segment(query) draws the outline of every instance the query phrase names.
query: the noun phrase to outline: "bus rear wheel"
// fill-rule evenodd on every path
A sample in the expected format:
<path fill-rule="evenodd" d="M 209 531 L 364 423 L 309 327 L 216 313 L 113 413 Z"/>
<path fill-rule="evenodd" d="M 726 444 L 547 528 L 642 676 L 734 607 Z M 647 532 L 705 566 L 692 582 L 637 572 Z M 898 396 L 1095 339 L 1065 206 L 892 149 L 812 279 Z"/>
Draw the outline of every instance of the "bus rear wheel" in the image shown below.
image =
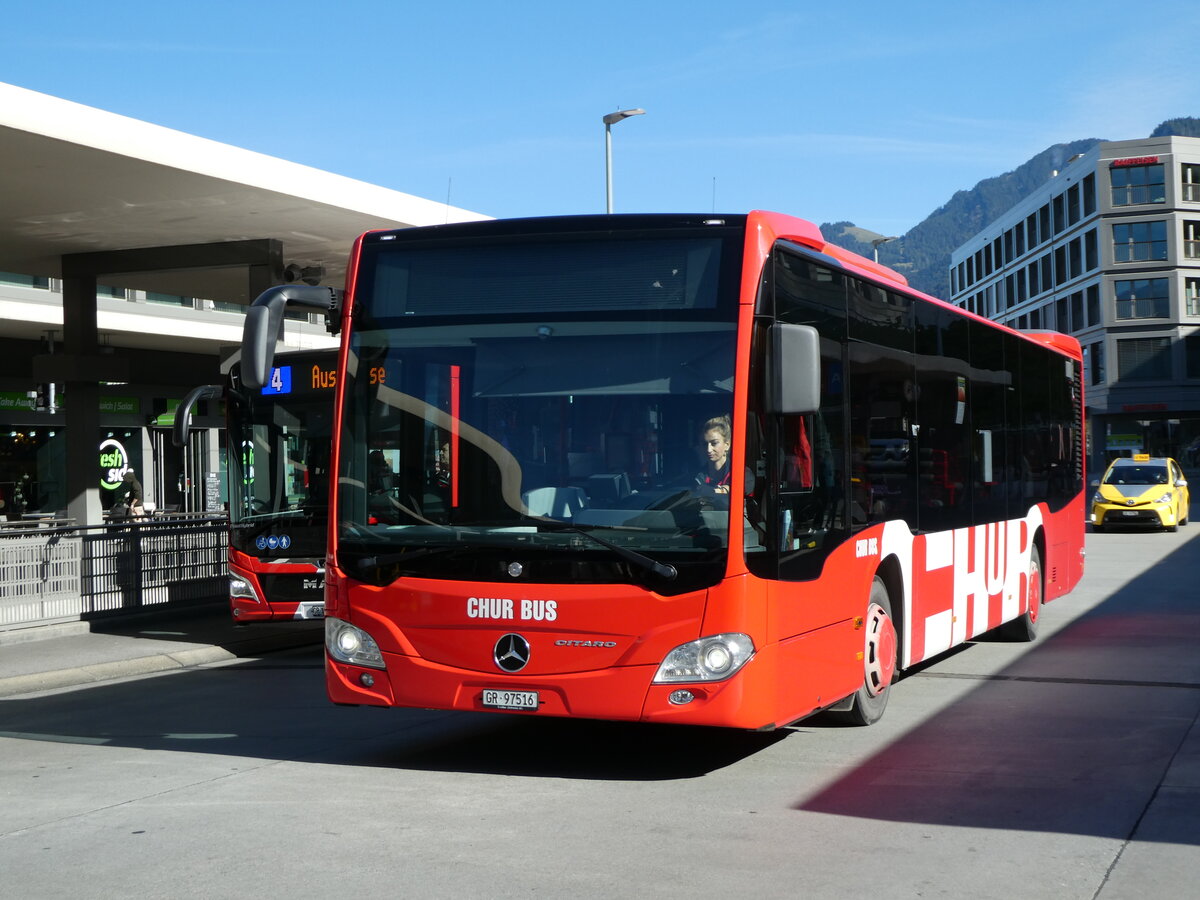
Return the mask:
<path fill-rule="evenodd" d="M 864 624 L 865 637 L 864 650 L 864 682 L 855 694 L 850 709 L 835 714 L 838 720 L 847 725 L 864 726 L 870 725 L 882 718 L 890 696 L 888 688 L 895 676 L 897 661 L 897 636 L 886 586 L 878 576 L 873 581 Z"/>
<path fill-rule="evenodd" d="M 1037 637 L 1039 616 L 1041 610 L 1043 589 L 1040 553 L 1036 545 L 1031 548 L 1031 554 L 1026 586 L 1027 608 L 1026 612 L 1017 618 L 1000 626 L 997 630 L 998 636 L 1005 640 L 1017 642 L 1031 642 Z"/>

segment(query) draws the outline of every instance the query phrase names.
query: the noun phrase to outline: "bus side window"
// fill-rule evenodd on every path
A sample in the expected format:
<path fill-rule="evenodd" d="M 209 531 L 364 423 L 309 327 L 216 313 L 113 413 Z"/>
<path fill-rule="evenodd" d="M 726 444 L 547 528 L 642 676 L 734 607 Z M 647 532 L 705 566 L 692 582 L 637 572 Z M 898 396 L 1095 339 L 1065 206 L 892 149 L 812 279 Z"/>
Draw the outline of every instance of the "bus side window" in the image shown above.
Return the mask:
<path fill-rule="evenodd" d="M 789 492 L 796 491 L 811 491 L 814 485 L 813 448 L 810 437 L 812 416 L 790 416 L 783 419 L 781 433 L 783 438 L 781 450 L 783 455 L 781 470 L 782 478 L 782 489 Z"/>

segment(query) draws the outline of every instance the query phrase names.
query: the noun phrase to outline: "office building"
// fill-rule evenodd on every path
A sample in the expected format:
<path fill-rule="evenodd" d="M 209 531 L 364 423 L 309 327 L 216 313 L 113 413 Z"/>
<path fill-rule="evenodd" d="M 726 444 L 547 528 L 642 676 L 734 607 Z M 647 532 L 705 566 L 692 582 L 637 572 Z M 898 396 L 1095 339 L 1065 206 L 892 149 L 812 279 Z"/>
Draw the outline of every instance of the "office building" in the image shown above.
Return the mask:
<path fill-rule="evenodd" d="M 1093 474 L 1111 458 L 1136 452 L 1174 456 L 1186 465 L 1200 464 L 1200 138 L 1163 137 L 1135 141 L 1103 142 L 1071 160 L 1048 181 L 953 252 L 950 267 L 951 303 L 1021 330 L 1052 329 L 1075 336 L 1084 348 L 1089 467 Z"/>

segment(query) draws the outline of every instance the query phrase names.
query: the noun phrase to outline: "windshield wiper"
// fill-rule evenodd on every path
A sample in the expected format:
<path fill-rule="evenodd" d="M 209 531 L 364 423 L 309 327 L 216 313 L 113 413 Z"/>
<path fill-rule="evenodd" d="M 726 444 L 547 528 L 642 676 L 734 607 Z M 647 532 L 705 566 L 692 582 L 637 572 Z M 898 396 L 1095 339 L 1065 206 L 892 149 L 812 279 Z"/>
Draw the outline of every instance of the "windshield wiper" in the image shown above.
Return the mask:
<path fill-rule="evenodd" d="M 544 530 L 556 533 L 569 533 L 581 535 L 609 549 L 625 560 L 651 572 L 667 580 L 674 580 L 679 572 L 673 565 L 662 563 L 636 551 L 611 542 L 577 526 L 553 520 L 538 520 L 537 522 L 539 529 L 550 526 Z"/>

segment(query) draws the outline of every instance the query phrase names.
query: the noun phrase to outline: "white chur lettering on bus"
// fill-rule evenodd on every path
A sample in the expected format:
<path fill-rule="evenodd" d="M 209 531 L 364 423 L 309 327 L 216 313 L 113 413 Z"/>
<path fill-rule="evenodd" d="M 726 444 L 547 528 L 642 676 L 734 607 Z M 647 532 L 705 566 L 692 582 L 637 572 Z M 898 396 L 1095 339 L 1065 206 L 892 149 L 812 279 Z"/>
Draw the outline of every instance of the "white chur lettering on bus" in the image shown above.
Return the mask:
<path fill-rule="evenodd" d="M 1042 522 L 1040 509 L 1034 506 L 1025 518 L 925 535 L 925 571 L 930 572 L 953 567 L 951 608 L 927 612 L 924 619 L 924 659 L 984 632 L 998 622 L 1010 620 L 1024 613 L 1023 590 L 1032 551 L 1032 537 Z"/>
<path fill-rule="evenodd" d="M 514 603 L 512 599 L 504 598 L 480 598 L 472 597 L 467 599 L 467 618 L 498 619 L 514 619 Z"/>
<path fill-rule="evenodd" d="M 983 532 L 990 532 L 989 526 L 985 526 L 954 530 L 954 572 L 952 641 L 956 644 L 975 634 L 974 626 L 978 622 L 980 610 L 986 624 L 988 598 L 984 577 L 984 558 L 986 543 L 983 539 Z"/>
<path fill-rule="evenodd" d="M 467 599 L 466 613 L 468 618 L 477 619 L 514 620 L 518 607 L 521 620 L 554 622 L 557 617 L 557 601 L 521 599 L 519 608 L 511 598 L 482 598 L 472 597 Z"/>

